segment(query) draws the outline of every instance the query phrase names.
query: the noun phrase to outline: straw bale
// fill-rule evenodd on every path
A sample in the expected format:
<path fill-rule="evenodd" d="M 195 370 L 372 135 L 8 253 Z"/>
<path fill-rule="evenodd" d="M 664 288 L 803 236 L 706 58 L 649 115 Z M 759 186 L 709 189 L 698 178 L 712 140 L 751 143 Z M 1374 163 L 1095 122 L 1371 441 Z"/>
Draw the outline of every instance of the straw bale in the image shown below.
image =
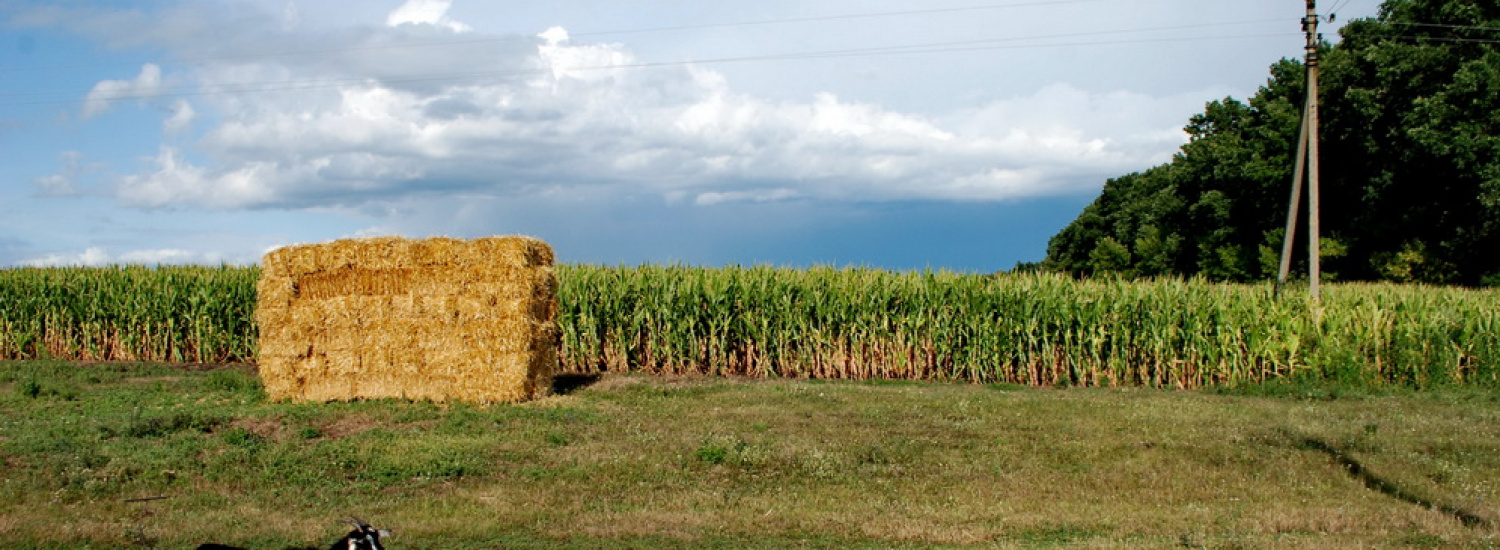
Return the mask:
<path fill-rule="evenodd" d="M 419 240 L 385 237 L 283 247 L 264 255 L 256 315 L 260 330 L 260 368 L 268 395 L 277 399 L 323 401 L 389 397 L 440 401 L 507 402 L 531 399 L 547 393 L 558 361 L 557 292 L 553 250 L 542 241 L 527 237 L 491 237 L 469 240 L 437 238 Z"/>

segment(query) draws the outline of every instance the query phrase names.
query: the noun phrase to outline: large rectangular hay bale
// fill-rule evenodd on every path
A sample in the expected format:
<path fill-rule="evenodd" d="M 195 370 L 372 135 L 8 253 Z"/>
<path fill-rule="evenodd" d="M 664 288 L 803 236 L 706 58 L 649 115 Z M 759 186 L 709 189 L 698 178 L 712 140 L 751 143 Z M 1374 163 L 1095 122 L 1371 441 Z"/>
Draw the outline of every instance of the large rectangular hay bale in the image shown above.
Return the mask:
<path fill-rule="evenodd" d="M 413 239 L 384 237 L 282 247 L 263 256 L 256 314 L 260 332 L 259 369 L 269 398 L 302 401 L 331 401 L 389 397 L 438 401 L 517 402 L 547 394 L 558 362 L 557 293 L 553 251 L 545 242 L 527 237 L 491 237 L 469 240 L 445 238 Z"/>

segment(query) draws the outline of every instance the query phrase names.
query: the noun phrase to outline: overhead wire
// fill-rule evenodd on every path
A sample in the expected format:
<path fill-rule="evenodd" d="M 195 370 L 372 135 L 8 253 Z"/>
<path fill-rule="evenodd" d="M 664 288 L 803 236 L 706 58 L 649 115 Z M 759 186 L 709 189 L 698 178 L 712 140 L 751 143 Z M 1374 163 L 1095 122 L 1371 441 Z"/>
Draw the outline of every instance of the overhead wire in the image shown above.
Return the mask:
<path fill-rule="evenodd" d="M 1255 38 L 1297 34 L 1277 33 L 1231 36 L 1224 35 L 1058 43 L 1013 44 L 1019 42 L 1204 28 L 1218 26 L 1281 22 L 1280 18 L 1261 20 L 1116 30 L 860 48 L 656 62 L 645 62 L 585 67 L 570 67 L 570 71 L 592 71 L 690 65 L 829 58 L 1075 46 L 1091 46 L 1215 39 Z M 296 80 L 218 84 L 210 88 L 200 84 L 179 86 L 153 86 L 149 92 L 131 92 L 109 95 L 96 95 L 91 91 L 83 101 L 111 101 L 209 95 L 222 93 L 239 94 L 331 88 L 372 81 L 391 84 L 402 84 L 475 78 L 505 78 L 546 74 L 551 68 L 505 71 L 483 71 L 421 75 L 393 78 L 365 76 L 339 79 Z M 574 37 L 601 36 L 854 19 L 888 17 L 1089 3 L 1101 0 L 1035 0 L 1011 3 L 883 12 L 803 17 L 570 33 Z M 517 35 L 456 40 L 409 42 L 341 48 L 309 49 L 176 59 L 161 65 L 205 63 L 215 61 L 285 57 L 392 49 L 492 43 L 518 40 Z M 57 95 L 51 91 L 1 94 L 0 105 L 21 105 L 74 102 L 80 99 L 35 99 Z M 1414 26 L 1500 30 L 1492 27 L 1410 24 Z M 0 72 L 48 69 L 0 68 Z M 1353 0 L 1339 0 L 1334 7 L 1336 11 Z M 1455 39 L 1447 41 L 1488 42 L 1482 39 Z"/>
<path fill-rule="evenodd" d="M 1437 28 L 1455 30 L 1500 31 L 1500 26 L 1465 25 L 1447 24 L 1425 23 L 1390 22 L 1385 23 L 1396 26 L 1426 28 Z"/>
<path fill-rule="evenodd" d="M 1500 44 L 1500 35 L 1487 35 L 1495 38 L 1483 38 L 1471 36 L 1437 36 L 1425 34 L 1397 33 L 1394 38 L 1416 41 L 1479 44 Z M 1436 29 L 1454 31 L 1500 32 L 1500 26 L 1445 24 L 1435 23 L 1391 22 L 1384 22 L 1389 25 L 1416 30 L 1421 29 Z"/>
<path fill-rule="evenodd" d="M 570 71 L 597 71 L 697 65 L 909 54 L 923 54 L 1056 47 L 1088 46 L 1254 38 L 1293 35 L 1298 33 L 1280 32 L 1245 35 L 1223 35 L 1066 42 L 1016 43 L 1115 35 L 1259 24 L 1281 20 L 1264 19 L 1258 20 L 1055 34 L 844 49 L 654 62 L 642 62 L 566 68 Z M 546 68 L 499 71 L 480 71 L 381 78 L 366 76 L 336 79 L 296 80 L 218 84 L 207 90 L 203 85 L 154 87 L 149 92 L 130 92 L 108 95 L 88 95 L 83 101 L 113 101 L 201 96 L 206 95 L 260 93 L 334 88 L 373 81 L 385 84 L 402 84 L 483 78 L 509 78 L 545 75 L 554 70 Z M 47 91 L 25 94 L 0 95 L 16 101 L 0 101 L 0 105 L 32 105 L 76 102 L 79 98 L 59 99 L 23 99 L 53 94 Z"/>
<path fill-rule="evenodd" d="M 1014 3 L 896 11 L 871 13 L 772 19 L 753 21 L 670 26 L 623 30 L 589 31 L 569 34 L 575 36 L 600 36 L 657 32 L 768 25 L 793 23 L 888 17 L 989 10 L 1087 3 L 1095 3 L 1102 0 L 1047 0 Z"/>
<path fill-rule="evenodd" d="M 882 12 L 829 15 L 730 22 L 577 32 L 568 33 L 573 37 L 584 37 L 650 33 L 815 22 L 937 14 L 1090 3 L 1096 3 L 1103 0 L 1035 0 L 1022 2 Z M 317 48 L 177 58 L 163 64 L 188 65 L 227 60 L 288 57 L 397 49 L 471 45 L 517 41 L 521 36 L 510 36 L 423 41 L 335 48 Z M 0 72 L 52 71 L 109 66 L 114 64 L 78 64 L 66 66 L 32 67 L 0 67 Z"/>
<path fill-rule="evenodd" d="M 1344 7 L 1348 5 L 1353 0 L 1340 0 L 1328 9 L 1329 17 L 1333 17 Z"/>
<path fill-rule="evenodd" d="M 1463 43 L 1476 44 L 1500 44 L 1500 38 L 1487 39 L 1477 38 L 1447 37 L 1428 36 L 1406 35 L 1397 35 L 1396 38 L 1416 41 L 1435 42 Z"/>

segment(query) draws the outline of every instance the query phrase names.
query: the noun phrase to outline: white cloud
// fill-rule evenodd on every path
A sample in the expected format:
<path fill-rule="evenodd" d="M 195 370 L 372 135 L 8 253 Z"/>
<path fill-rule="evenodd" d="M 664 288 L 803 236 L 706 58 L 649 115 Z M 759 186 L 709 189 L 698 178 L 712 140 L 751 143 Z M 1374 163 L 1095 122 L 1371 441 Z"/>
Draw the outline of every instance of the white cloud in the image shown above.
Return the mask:
<path fill-rule="evenodd" d="M 43 196 L 72 196 L 78 194 L 76 182 L 84 173 L 99 169 L 94 165 L 83 163 L 84 154 L 80 152 L 71 150 L 60 153 L 62 167 L 58 173 L 33 179 Z"/>
<path fill-rule="evenodd" d="M 537 36 L 544 42 L 536 48 L 541 64 L 549 69 L 553 77 L 559 81 L 566 79 L 576 79 L 586 81 L 597 81 L 617 76 L 626 66 L 635 62 L 633 56 L 618 45 L 603 44 L 593 45 L 571 45 L 568 31 L 561 27 L 552 27 Z"/>
<path fill-rule="evenodd" d="M 693 204 L 798 199 L 991 201 L 1078 191 L 1165 157 L 1181 143 L 1181 131 L 1141 134 L 1138 122 L 1181 107 L 1180 103 L 1125 93 L 1092 94 L 1063 85 L 939 117 L 923 116 L 819 93 L 805 101 L 768 101 L 735 92 L 722 74 L 704 67 L 620 68 L 636 61 L 627 48 L 616 44 L 573 44 L 563 29 L 553 28 L 532 39 L 531 50 L 501 50 L 503 66 L 534 66 L 534 71 L 438 80 L 416 87 L 399 78 L 375 76 L 305 92 L 209 97 L 216 116 L 194 151 L 203 162 L 188 162 L 177 148 L 162 147 L 152 172 L 123 177 L 117 191 L 127 203 L 144 206 L 190 205 L 215 208 L 304 207 L 377 203 L 397 197 L 441 193 L 515 196 L 533 193 L 652 194 L 669 201 L 691 196 Z M 244 74 L 281 74 L 289 86 L 325 78 L 318 68 L 288 62 L 222 67 L 199 73 L 206 87 L 223 86 Z M 194 107 L 182 100 L 164 125 L 180 129 L 197 116 Z M 432 66 L 456 63 L 435 49 Z M 371 59 L 356 59 L 345 66 L 374 65 Z M 467 55 L 461 47 L 448 55 Z"/>
<path fill-rule="evenodd" d="M 172 105 L 170 109 L 171 113 L 169 117 L 163 121 L 163 131 L 171 136 L 182 132 L 197 118 L 197 113 L 190 103 L 184 99 L 178 99 Z"/>
<path fill-rule="evenodd" d="M 410 0 L 386 15 L 387 26 L 342 33 L 318 27 L 289 29 L 279 17 L 264 17 L 258 34 L 277 33 L 288 43 L 318 44 L 325 56 L 228 57 L 175 75 L 210 93 L 190 101 L 178 98 L 161 124 L 167 135 L 197 137 L 189 150 L 161 145 L 148 170 L 118 178 L 114 191 L 125 204 L 143 207 L 269 208 L 374 207 L 405 199 L 452 194 L 491 197 L 573 194 L 594 197 L 651 195 L 664 202 L 708 206 L 730 202 L 821 201 L 993 201 L 1084 192 L 1114 176 L 1164 161 L 1183 143 L 1182 116 L 1202 107 L 1204 92 L 1157 97 L 1123 91 L 1088 91 L 1062 82 L 1033 91 L 919 114 L 829 93 L 774 99 L 742 93 L 719 69 L 689 65 L 648 66 L 623 44 L 580 42 L 559 26 L 528 36 L 478 35 L 483 41 L 432 46 L 414 25 L 457 31 L 447 0 Z M 94 96 L 161 87 L 161 70 L 150 63 L 131 81 L 103 81 Z M 232 93 L 248 83 L 275 82 L 273 92 Z M 62 188 L 64 181 L 37 180 L 38 186 Z"/>
<path fill-rule="evenodd" d="M 43 195 L 54 196 L 66 196 L 76 194 L 71 178 L 61 174 L 54 174 L 37 178 L 33 182 L 40 188 Z"/>
<path fill-rule="evenodd" d="M 986 133 L 997 136 L 1007 149 L 1035 158 L 1082 155 L 1117 154 L 1155 164 L 1166 161 L 1188 138 L 1181 128 L 1187 120 L 1182 114 L 1201 111 L 1207 101 L 1228 95 L 1228 90 L 1216 88 L 1158 97 L 1124 91 L 1090 93 L 1067 84 L 1055 83 L 1028 95 L 995 100 L 978 107 L 960 111 L 945 119 L 960 131 L 975 134 Z"/>
<path fill-rule="evenodd" d="M 156 250 L 139 250 L 126 252 L 118 256 L 117 263 L 151 265 L 209 264 L 222 262 L 222 256 L 215 253 L 202 253 L 179 249 L 160 249 Z"/>
<path fill-rule="evenodd" d="M 74 253 L 51 254 L 22 261 L 20 265 L 35 267 L 53 267 L 76 266 L 98 267 L 112 265 L 170 265 L 223 263 L 223 256 L 215 253 L 201 253 L 178 249 L 135 250 L 116 255 L 101 247 L 89 247 L 80 252 Z"/>
<path fill-rule="evenodd" d="M 405 0 L 407 1 L 387 16 L 387 25 L 393 27 L 405 24 L 434 25 L 444 27 L 456 32 L 468 32 L 473 29 L 469 25 L 452 19 L 447 16 L 447 12 L 451 6 L 451 0 Z"/>
<path fill-rule="evenodd" d="M 709 192 L 698 194 L 694 200 L 695 204 L 704 206 L 732 202 L 772 202 L 794 198 L 799 195 L 795 190 L 782 188 L 752 191 Z"/>
<path fill-rule="evenodd" d="M 300 10 L 294 1 L 290 0 L 283 7 L 281 15 L 281 27 L 283 31 L 291 31 L 299 27 L 302 22 L 302 18 Z"/>
<path fill-rule="evenodd" d="M 886 9 L 854 0 L 677 6 L 613 3 L 432 1 L 334 2 L 251 0 L 105 6 L 94 3 L 22 3 L 7 23 L 20 28 L 67 34 L 93 46 L 68 52 L 73 63 L 95 67 L 160 52 L 161 62 L 98 74 L 79 118 L 16 151 L 34 161 L 1 204 L 0 226 L 7 221 L 29 242 L 0 248 L 6 261 L 57 252 L 52 263 L 119 260 L 131 253 L 79 250 L 100 243 L 118 250 L 223 250 L 236 259 L 251 258 L 267 243 L 327 239 L 360 231 L 471 235 L 511 231 L 555 235 L 564 246 L 596 250 L 595 258 L 712 258 L 723 261 L 784 257 L 753 252 L 765 234 L 800 242 L 821 228 L 882 227 L 918 208 L 931 220 L 949 220 L 952 211 L 1026 214 L 1085 200 L 1105 179 L 1165 161 L 1184 140 L 1180 126 L 1209 99 L 1253 92 L 1276 57 L 1301 54 L 1300 36 L 1151 44 L 1153 38 L 1188 38 L 1176 31 L 1124 36 L 1142 43 L 1103 47 L 998 42 L 1004 49 L 826 57 L 802 55 L 930 43 L 1008 40 L 1015 37 L 1263 19 L 1301 12 L 1292 2 L 1223 2 L 1211 11 L 1185 0 L 1143 6 L 1110 2 L 732 26 L 719 23 L 866 14 Z M 128 139 L 87 140 L 88 169 L 46 167 L 69 132 L 132 136 Z M 61 208 L 90 208 L 85 225 L 45 226 Z M 137 117 L 95 115 L 145 105 L 160 116 L 142 127 Z M 103 180 L 117 205 L 93 197 Z M 1063 196 L 1009 207 L 1005 200 Z M 1076 211 L 1050 213 L 1059 228 Z M 745 62 L 674 63 L 743 57 Z M 37 199 L 37 195 L 70 195 L 76 200 Z M 850 247 L 825 244 L 837 258 Z M 731 253 L 730 241 L 752 251 Z"/>
<path fill-rule="evenodd" d="M 162 75 L 160 67 L 153 63 L 145 63 L 136 77 L 130 80 L 105 80 L 95 84 L 85 99 L 82 115 L 85 119 L 95 116 L 109 109 L 115 102 L 126 99 L 149 97 L 162 92 Z"/>
<path fill-rule="evenodd" d="M 189 204 L 213 208 L 234 208 L 255 206 L 267 201 L 278 174 L 276 162 L 267 161 L 239 163 L 227 169 L 211 172 L 182 158 L 179 149 L 163 145 L 157 157 L 150 159 L 156 166 L 156 171 L 121 178 L 116 191 L 122 200 L 133 205 L 147 207 L 159 207 L 180 204 Z"/>
<path fill-rule="evenodd" d="M 53 254 L 21 261 L 21 265 L 33 267 L 89 266 L 98 266 L 107 265 L 110 261 L 110 256 L 103 248 L 91 247 L 83 251 L 75 254 Z"/>

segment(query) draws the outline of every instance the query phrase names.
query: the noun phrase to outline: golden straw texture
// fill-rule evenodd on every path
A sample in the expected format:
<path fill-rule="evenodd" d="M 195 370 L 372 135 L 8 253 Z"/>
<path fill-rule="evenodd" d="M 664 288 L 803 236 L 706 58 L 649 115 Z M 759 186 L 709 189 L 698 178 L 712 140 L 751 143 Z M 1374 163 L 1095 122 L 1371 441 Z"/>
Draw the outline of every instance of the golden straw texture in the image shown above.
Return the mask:
<path fill-rule="evenodd" d="M 553 252 L 545 242 L 529 237 L 491 237 L 469 240 L 445 238 L 413 239 L 382 237 L 283 247 L 263 257 L 256 313 L 260 330 L 259 367 L 269 398 L 303 401 L 327 401 L 393 397 L 439 401 L 516 402 L 546 395 L 558 363 L 557 290 Z"/>

